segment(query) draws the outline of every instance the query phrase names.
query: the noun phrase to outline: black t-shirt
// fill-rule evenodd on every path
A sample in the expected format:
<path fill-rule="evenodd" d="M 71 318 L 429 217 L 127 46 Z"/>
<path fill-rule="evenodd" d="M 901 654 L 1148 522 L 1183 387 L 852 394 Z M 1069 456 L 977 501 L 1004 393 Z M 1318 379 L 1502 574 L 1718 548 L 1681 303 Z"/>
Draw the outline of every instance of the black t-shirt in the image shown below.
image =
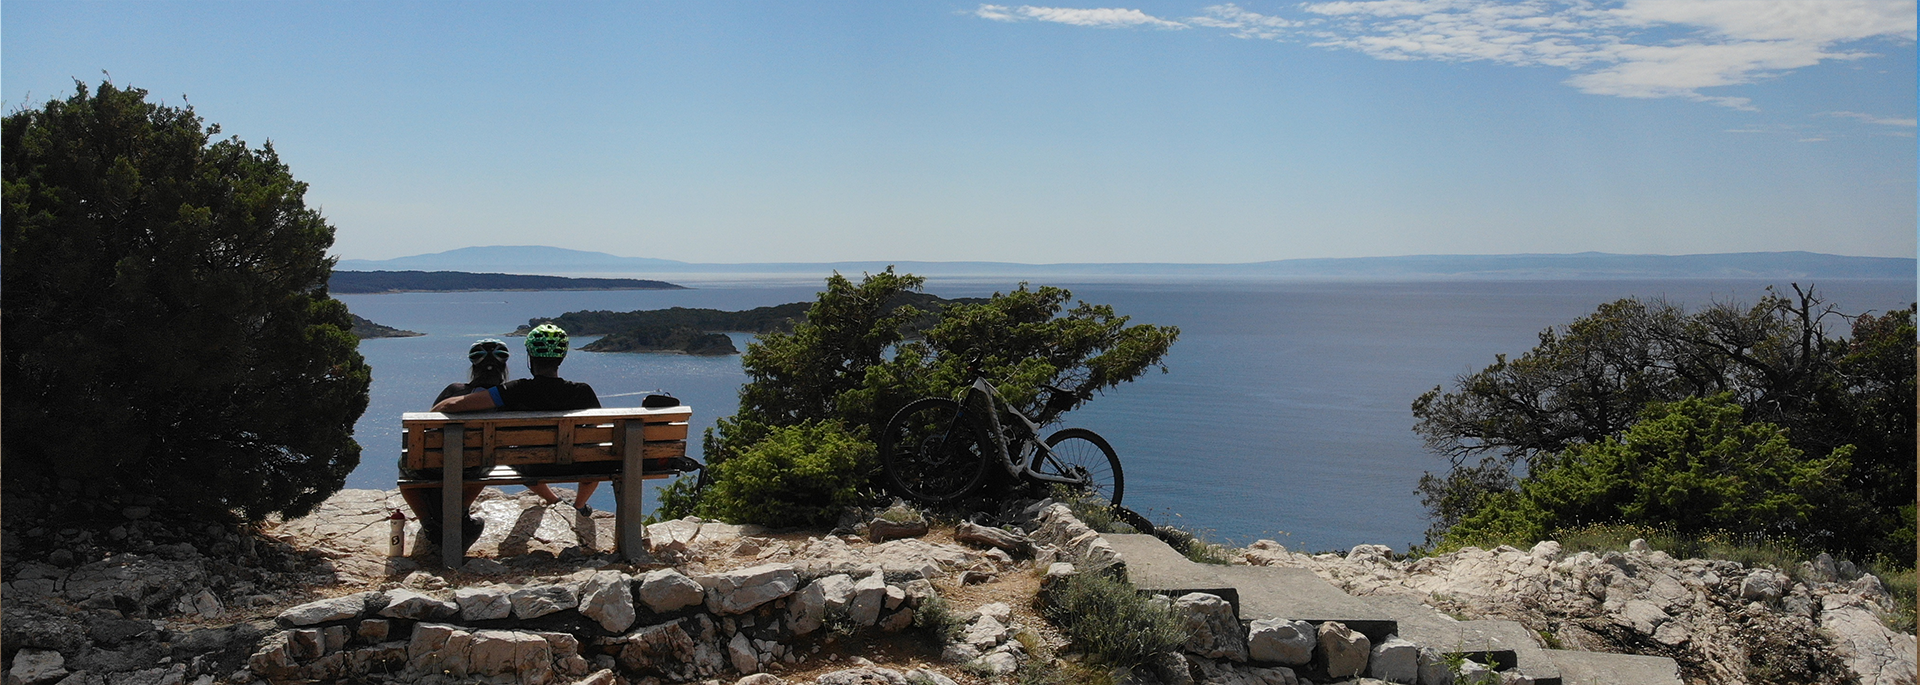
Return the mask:
<path fill-rule="evenodd" d="M 500 387 L 496 399 L 503 411 L 559 411 L 597 408 L 601 405 L 594 390 L 588 384 L 568 381 L 561 378 L 536 376 L 532 378 L 511 380 Z"/>
<path fill-rule="evenodd" d="M 442 401 L 451 397 L 460 397 L 477 391 L 481 391 L 494 386 L 478 385 L 471 385 L 467 383 L 451 383 L 434 399 L 434 405 Z"/>

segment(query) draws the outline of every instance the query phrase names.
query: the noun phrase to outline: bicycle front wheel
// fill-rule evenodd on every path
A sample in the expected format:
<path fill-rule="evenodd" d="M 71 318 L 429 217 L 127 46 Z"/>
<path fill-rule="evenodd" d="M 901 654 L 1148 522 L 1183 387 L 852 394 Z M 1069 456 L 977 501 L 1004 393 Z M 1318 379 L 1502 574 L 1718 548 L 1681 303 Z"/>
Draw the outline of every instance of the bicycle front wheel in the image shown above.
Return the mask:
<path fill-rule="evenodd" d="M 988 460 L 979 446 L 979 430 L 961 413 L 959 403 L 941 398 L 925 398 L 908 404 L 890 419 L 878 440 L 882 465 L 890 484 L 898 494 L 923 503 L 939 503 L 958 498 L 973 490 L 984 479 Z"/>
<path fill-rule="evenodd" d="M 1091 430 L 1079 428 L 1070 428 L 1053 433 L 1045 441 L 1050 453 L 1036 466 L 1042 473 L 1079 480 L 1087 491 L 1114 505 L 1120 504 L 1124 491 L 1124 476 L 1120 462 L 1114 450 L 1106 440 Z"/>

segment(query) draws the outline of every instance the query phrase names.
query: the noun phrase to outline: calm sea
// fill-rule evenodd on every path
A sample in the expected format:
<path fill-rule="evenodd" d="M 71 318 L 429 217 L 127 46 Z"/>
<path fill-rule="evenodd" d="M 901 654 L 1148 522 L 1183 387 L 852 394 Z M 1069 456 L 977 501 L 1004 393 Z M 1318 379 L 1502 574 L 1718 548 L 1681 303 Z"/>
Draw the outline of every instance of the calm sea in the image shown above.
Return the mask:
<path fill-rule="evenodd" d="M 1423 391 L 1490 364 L 1497 353 L 1516 355 L 1532 347 L 1539 331 L 1589 313 L 1599 304 L 1623 297 L 1663 298 L 1693 307 L 1719 301 L 1754 302 L 1769 282 L 1721 280 L 1631 281 L 1461 281 L 1407 283 L 1220 280 L 1156 281 L 1064 283 L 1078 299 L 1109 305 L 1136 322 L 1177 325 L 1183 332 L 1166 360 L 1167 374 L 1155 370 L 1068 415 L 1066 425 L 1094 428 L 1113 443 L 1126 469 L 1126 503 L 1156 520 L 1206 531 L 1217 540 L 1241 543 L 1268 536 L 1297 549 L 1328 550 L 1375 542 L 1401 550 L 1419 540 L 1427 522 L 1413 489 L 1423 471 L 1444 468 L 1444 461 L 1424 451 L 1412 430 L 1411 403 Z M 399 413 L 425 410 L 444 384 L 465 378 L 465 348 L 476 338 L 501 335 L 532 318 L 579 310 L 623 311 L 683 306 L 734 310 L 813 299 L 818 283 L 713 282 L 682 291 L 421 293 L 339 296 L 355 313 L 382 324 L 427 333 L 424 337 L 362 341 L 361 349 L 375 372 L 369 409 L 355 430 L 364 449 L 361 466 L 347 479 L 349 488 L 392 488 L 399 445 Z M 636 406 L 646 392 L 667 391 L 695 408 L 695 434 L 734 409 L 743 377 L 738 356 L 703 358 L 664 354 L 573 353 L 562 375 L 593 384 L 606 406 Z M 1820 283 L 1820 291 L 1847 314 L 1904 307 L 1916 298 L 1912 280 L 1854 280 Z M 932 280 L 926 290 L 945 297 L 982 296 L 1013 287 L 1014 282 Z M 604 488 L 593 504 L 611 510 L 611 495 Z M 734 336 L 743 351 L 748 336 Z M 516 378 L 526 374 L 516 357 Z"/>

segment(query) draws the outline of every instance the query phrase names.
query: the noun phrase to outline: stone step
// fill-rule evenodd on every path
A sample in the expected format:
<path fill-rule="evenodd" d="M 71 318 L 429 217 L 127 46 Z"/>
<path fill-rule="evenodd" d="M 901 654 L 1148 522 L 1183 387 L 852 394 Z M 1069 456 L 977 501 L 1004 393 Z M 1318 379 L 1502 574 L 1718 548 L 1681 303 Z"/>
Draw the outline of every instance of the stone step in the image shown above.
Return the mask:
<path fill-rule="evenodd" d="M 1683 685 L 1676 662 L 1670 658 L 1544 649 L 1527 626 L 1508 620 L 1458 620 L 1437 611 L 1412 594 L 1353 597 L 1305 569 L 1283 567 L 1229 566 L 1194 563 L 1157 537 L 1145 534 L 1102 534 L 1124 561 L 1129 581 L 1138 589 L 1175 596 L 1191 592 L 1205 592 L 1227 599 L 1243 622 L 1273 618 L 1314 622 L 1339 621 L 1378 643 L 1393 633 L 1415 644 L 1474 659 L 1498 670 L 1516 670 L 1537 685 Z"/>
<path fill-rule="evenodd" d="M 1560 671 L 1563 685 L 1683 685 L 1676 662 L 1671 658 L 1607 653 L 1560 650 L 1543 650 Z"/>
<path fill-rule="evenodd" d="M 1349 595 L 1304 568 L 1212 565 L 1192 562 L 1159 539 L 1148 534 L 1102 534 L 1125 562 L 1129 581 L 1138 589 L 1174 596 L 1191 592 L 1213 593 L 1231 603 L 1242 622 L 1275 618 L 1305 621 L 1316 624 L 1335 620 L 1379 643 L 1398 629 L 1389 614 Z"/>
<path fill-rule="evenodd" d="M 1536 685 L 1561 685 L 1563 675 L 1525 624 L 1507 620 L 1457 620 L 1432 608 L 1413 595 L 1378 595 L 1361 598 L 1392 616 L 1399 627 L 1401 637 L 1424 647 L 1430 647 L 1449 654 L 1459 654 L 1499 670 L 1513 670 L 1532 679 Z"/>

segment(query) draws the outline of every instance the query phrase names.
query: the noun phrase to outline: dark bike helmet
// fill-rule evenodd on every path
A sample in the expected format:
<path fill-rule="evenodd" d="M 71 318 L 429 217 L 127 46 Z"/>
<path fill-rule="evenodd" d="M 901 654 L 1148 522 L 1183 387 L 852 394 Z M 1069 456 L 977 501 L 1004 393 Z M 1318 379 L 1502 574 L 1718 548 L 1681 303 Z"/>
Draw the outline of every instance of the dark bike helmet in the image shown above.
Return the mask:
<path fill-rule="evenodd" d="M 475 342 L 470 346 L 468 354 L 471 363 L 478 364 L 486 360 L 493 359 L 504 363 L 510 356 L 510 349 L 508 345 L 499 339 L 487 338 Z"/>
<path fill-rule="evenodd" d="M 527 355 L 531 358 L 563 359 L 568 352 L 569 340 L 567 333 L 559 327 L 548 323 L 536 327 L 526 335 L 525 344 Z"/>
<path fill-rule="evenodd" d="M 469 349 L 470 366 L 468 380 L 470 386 L 490 387 L 497 386 L 505 382 L 507 374 L 507 361 L 510 356 L 510 348 L 505 342 L 490 338 L 477 341 Z"/>

